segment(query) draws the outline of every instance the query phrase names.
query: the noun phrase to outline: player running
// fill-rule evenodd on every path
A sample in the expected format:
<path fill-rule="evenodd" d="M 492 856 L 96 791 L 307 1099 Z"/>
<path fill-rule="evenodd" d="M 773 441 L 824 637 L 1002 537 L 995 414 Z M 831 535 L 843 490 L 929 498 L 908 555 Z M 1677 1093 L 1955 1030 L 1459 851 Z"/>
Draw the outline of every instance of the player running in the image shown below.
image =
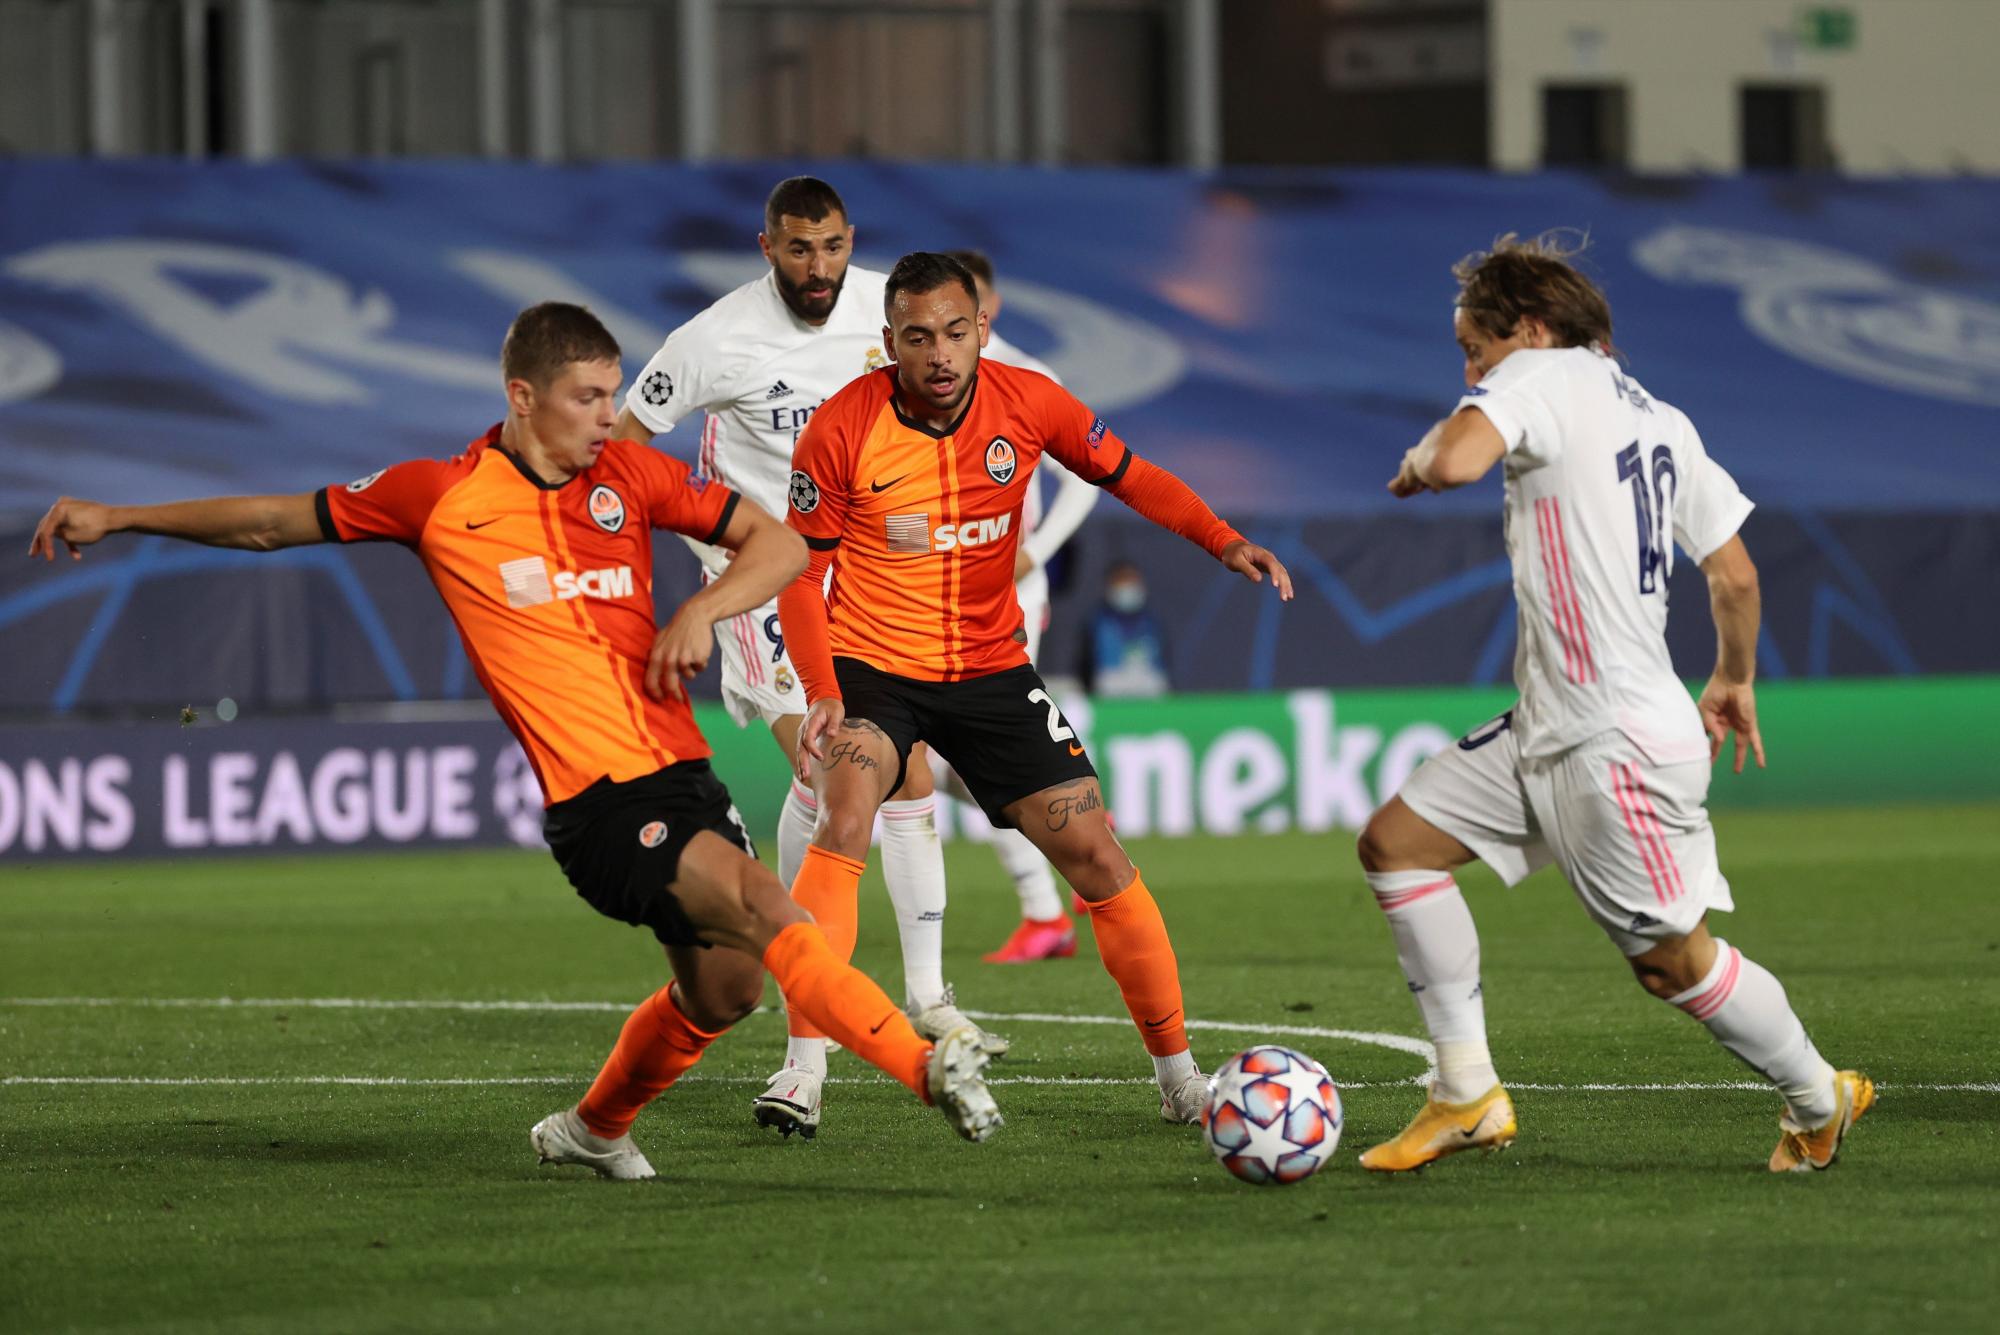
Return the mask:
<path fill-rule="evenodd" d="M 870 979 L 848 965 L 753 852 L 733 804 L 711 768 L 681 682 L 707 665 L 717 623 L 769 599 L 807 560 L 798 538 L 761 509 L 654 450 L 610 437 L 620 376 L 619 348 L 596 318 L 579 306 L 550 303 L 526 309 L 511 326 L 502 353 L 508 417 L 453 459 L 406 461 L 348 484 L 299 495 L 236 497 L 127 508 L 61 498 L 37 526 L 29 553 L 52 560 L 59 541 L 72 552 L 122 530 L 261 551 L 324 542 L 393 540 L 414 549 L 444 600 L 491 702 L 525 751 L 546 796 L 545 835 L 576 892 L 602 914 L 651 929 L 665 947 L 674 980 L 635 1009 L 585 1098 L 535 1125 L 530 1139 L 544 1162 L 586 1165 L 608 1179 L 651 1178 L 653 1170 L 628 1133 L 640 1110 L 697 1062 L 713 1039 L 757 1006 L 767 969 L 793 1004 L 848 1047 L 942 1109 L 962 1136 L 981 1141 L 1001 1123 L 980 1073 L 987 1060 L 970 1025 L 928 1042 Z M 656 631 L 651 586 L 653 528 L 720 544 L 734 561 Z"/>
<path fill-rule="evenodd" d="M 1206 1085 L 1189 1050 L 1177 966 L 1160 910 L 1107 824 L 1096 771 L 1027 657 L 1021 610 L 1013 591 L 1023 494 L 1044 451 L 1256 583 L 1270 577 L 1282 599 L 1291 597 L 1290 577 L 1273 555 L 1243 539 L 1173 475 L 1139 459 L 1091 411 L 1043 375 L 980 359 L 985 326 L 970 273 L 949 256 L 916 252 L 901 259 L 886 283 L 887 337 L 896 366 L 860 378 L 824 404 L 800 438 L 790 482 L 790 524 L 806 536 L 812 562 L 780 596 L 781 620 L 811 706 L 801 730 L 795 773 L 815 776 L 823 812 L 792 891 L 838 943 L 852 917 L 875 811 L 903 782 L 913 747 L 926 740 L 956 769 L 996 827 L 1021 829 L 1087 902 L 1099 950 L 1153 1059 L 1166 1119 L 1195 1121 Z"/>
<path fill-rule="evenodd" d="M 862 372 L 887 365 L 879 314 L 884 276 L 850 264 L 854 230 L 840 195 L 825 181 L 803 176 L 782 180 L 768 195 L 759 243 L 770 272 L 730 292 L 670 334 L 627 393 L 617 437 L 647 442 L 698 410 L 706 413 L 694 475 L 720 482 L 775 515 L 783 513 L 793 447 L 806 422 L 823 401 Z M 899 926 L 907 1010 L 920 1033 L 935 1038 L 969 1023 L 943 978 L 942 941 L 946 886 L 930 767 L 918 763 L 882 809 L 881 834 L 884 879 Z M 721 698 L 739 727 L 760 721 L 769 728 L 789 766 L 806 703 L 780 630 L 775 599 L 742 610 L 721 627 Z M 827 1064 L 827 1036 L 807 1016 L 788 1005 L 787 1057 L 752 1104 L 757 1122 L 811 1137 L 819 1126 Z M 788 783 L 777 832 L 778 873 L 791 886 L 813 834 L 819 804 L 804 783 Z M 728 569 L 729 553 L 689 538 L 709 581 Z M 988 1055 L 1004 1054 L 1008 1040 L 981 1031 Z"/>
<path fill-rule="evenodd" d="M 1475 926 L 1451 872 L 1476 857 L 1511 885 L 1553 860 L 1588 912 L 1624 953 L 1644 989 L 1700 1020 L 1721 1044 L 1770 1081 L 1786 1100 L 1772 1172 L 1828 1168 L 1849 1126 L 1873 1104 L 1875 1088 L 1865 1074 L 1834 1070 L 1814 1048 L 1777 978 L 1708 931 L 1706 913 L 1734 908 L 1704 804 L 1713 761 L 1732 732 L 1738 773 L 1747 750 L 1764 766 L 1753 687 L 1760 608 L 1757 574 L 1737 531 L 1752 508 L 1681 411 L 1652 396 L 1612 359 L 1610 307 L 1552 237 L 1524 243 L 1508 236 L 1453 268 L 1461 286 L 1454 318 L 1469 393 L 1406 456 L 1389 490 L 1399 498 L 1466 485 L 1503 465 L 1506 534 L 1518 607 L 1517 706 L 1425 763 L 1370 821 L 1358 844 L 1366 878 L 1391 926 L 1399 959 L 1437 1051 L 1437 1074 L 1424 1109 L 1400 1136 L 1363 1154 L 1368 1170 L 1409 1171 L 1459 1149 L 1505 1147 L 1517 1134 L 1515 1113 L 1488 1054 Z M 1688 698 L 1665 646 L 1667 582 L 1676 541 L 1702 568 L 1719 639 L 1717 664 L 1697 703 Z"/>
<path fill-rule="evenodd" d="M 1070 540 L 1094 506 L 1100 492 L 1045 453 L 1023 496 L 1022 535 L 1016 560 L 1015 591 L 1022 612 L 1028 661 L 1037 664 L 1041 639 L 1048 623 L 1050 594 L 1046 563 Z M 981 957 L 988 963 L 1022 963 L 1074 956 L 1077 932 L 1060 899 L 1049 863 L 1020 831 L 1002 829 L 995 833 L 991 847 L 1015 885 L 1023 918 L 1001 946 Z M 1061 383 L 1052 369 L 1012 346 L 992 328 L 1003 306 L 990 259 L 978 250 L 946 251 L 973 275 L 980 309 L 988 321 L 988 338 L 981 357 L 1037 371 Z M 943 782 L 950 796 L 977 805 L 956 774 L 946 769 Z M 1056 484 L 1053 499 L 1044 507 L 1040 474 L 1045 471 Z"/>

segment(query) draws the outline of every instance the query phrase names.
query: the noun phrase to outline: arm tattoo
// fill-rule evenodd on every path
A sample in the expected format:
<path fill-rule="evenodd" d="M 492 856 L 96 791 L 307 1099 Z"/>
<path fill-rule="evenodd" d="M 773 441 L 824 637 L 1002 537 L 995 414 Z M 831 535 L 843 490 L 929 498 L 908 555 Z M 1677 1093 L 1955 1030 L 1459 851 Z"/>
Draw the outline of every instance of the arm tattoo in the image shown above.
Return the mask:
<path fill-rule="evenodd" d="M 1103 808 L 1101 790 L 1097 784 L 1086 779 L 1074 790 L 1052 798 L 1047 804 L 1048 818 L 1045 824 L 1050 831 L 1060 831 L 1066 828 L 1073 818 Z"/>

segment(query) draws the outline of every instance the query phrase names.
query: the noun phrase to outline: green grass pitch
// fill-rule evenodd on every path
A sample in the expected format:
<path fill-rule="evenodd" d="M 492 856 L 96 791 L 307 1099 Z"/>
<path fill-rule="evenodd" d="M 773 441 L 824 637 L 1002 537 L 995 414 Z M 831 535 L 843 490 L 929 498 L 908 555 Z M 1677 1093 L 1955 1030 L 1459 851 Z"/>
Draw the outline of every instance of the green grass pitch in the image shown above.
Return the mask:
<path fill-rule="evenodd" d="M 594 916 L 541 855 L 470 854 L 13 867 L 0 877 L 0 1329 L 16 1331 L 931 1330 L 1631 1331 L 1646 1328 L 1788 1332 L 1987 1329 L 2000 1279 L 2000 807 L 1741 813 L 1720 820 L 1723 857 L 1740 909 L 1717 930 L 1777 973 L 1829 1058 L 1871 1071 L 1883 1093 L 1832 1172 L 1782 1180 L 1764 1172 L 1779 1107 L 1690 1020 L 1644 996 L 1552 872 L 1505 892 L 1480 870 L 1464 877 L 1481 932 L 1495 1058 L 1516 1092 L 1523 1133 L 1514 1149 L 1387 1181 L 1360 1172 L 1354 1157 L 1415 1110 L 1421 1058 L 1339 1037 L 1291 1035 L 1344 1085 L 1346 1126 L 1340 1154 L 1317 1178 L 1285 1190 L 1241 1186 L 1210 1161 L 1195 1130 L 1162 1125 L 1138 1039 L 1127 1026 L 992 1020 L 1016 1042 L 997 1087 L 1008 1125 L 984 1147 L 957 1142 L 937 1116 L 841 1055 L 818 1142 L 783 1142 L 751 1125 L 748 1101 L 782 1048 L 782 1021 L 753 1015 L 634 1131 L 662 1177 L 621 1185 L 534 1164 L 527 1127 L 580 1094 L 632 1005 L 663 979 L 651 938 Z M 1208 1067 L 1275 1026 L 1421 1032 L 1346 839 L 1291 836 L 1136 843 L 1133 849 L 1174 930 L 1191 1016 L 1241 1027 L 1195 1034 Z M 1089 949 L 1072 961 L 1002 969 L 977 960 L 1011 925 L 1013 898 L 984 849 L 953 847 L 947 969 L 968 1008 L 1005 1015 L 1119 1016 L 1118 996 Z M 900 992 L 899 958 L 877 872 L 868 875 L 859 963 Z M 144 1004 L 218 998 L 604 1003 L 507 1009 Z"/>

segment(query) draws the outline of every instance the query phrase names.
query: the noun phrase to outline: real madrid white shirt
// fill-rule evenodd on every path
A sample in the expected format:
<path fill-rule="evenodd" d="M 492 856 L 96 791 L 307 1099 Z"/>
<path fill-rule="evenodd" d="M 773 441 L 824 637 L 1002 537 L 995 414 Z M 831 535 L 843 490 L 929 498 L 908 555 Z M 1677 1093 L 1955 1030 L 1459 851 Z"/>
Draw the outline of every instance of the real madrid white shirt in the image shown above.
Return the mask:
<path fill-rule="evenodd" d="M 1459 402 L 1485 413 L 1504 439 L 1505 533 L 1519 612 L 1515 675 L 1521 698 L 1513 722 L 1523 757 L 1550 757 L 1612 728 L 1621 731 L 1657 765 L 1705 760 L 1709 751 L 1697 708 L 1672 666 L 1666 643 L 1667 587 L 1676 542 L 1698 564 L 1729 540 L 1753 508 L 1727 472 L 1710 458 L 1686 414 L 1652 396 L 1612 359 L 1592 349 L 1516 350 Z"/>

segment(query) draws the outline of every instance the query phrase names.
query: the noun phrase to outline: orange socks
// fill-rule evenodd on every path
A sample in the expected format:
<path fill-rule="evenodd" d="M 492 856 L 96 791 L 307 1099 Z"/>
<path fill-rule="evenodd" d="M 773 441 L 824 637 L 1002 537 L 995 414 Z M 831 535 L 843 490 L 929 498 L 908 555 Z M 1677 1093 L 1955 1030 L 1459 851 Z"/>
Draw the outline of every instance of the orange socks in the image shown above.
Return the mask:
<path fill-rule="evenodd" d="M 843 964 L 851 960 L 858 933 L 858 885 L 865 864 L 810 844 L 790 889 L 793 900 L 813 915 L 834 957 Z M 796 1038 L 823 1038 L 827 1035 L 807 1017 L 795 1003 L 789 990 L 785 990 L 788 1034 Z"/>
<path fill-rule="evenodd" d="M 1137 875 L 1130 885 L 1110 899 L 1099 903 L 1086 903 L 1101 959 L 1116 983 L 1149 1053 L 1160 1058 L 1188 1050 L 1188 1045 L 1177 961 L 1162 917 L 1142 878 Z"/>
<path fill-rule="evenodd" d="M 683 1014 L 673 996 L 671 983 L 637 1007 L 626 1020 L 616 1045 L 576 1111 L 590 1132 L 605 1139 L 616 1139 L 627 1133 L 641 1109 L 696 1063 L 716 1035 L 697 1029 Z"/>
<path fill-rule="evenodd" d="M 812 923 L 801 922 L 788 925 L 774 938 L 763 956 L 763 963 L 782 989 L 789 1005 L 853 1053 L 902 1082 L 929 1103 L 927 1067 L 933 1045 L 918 1036 L 905 1015 L 873 981 L 838 957 L 821 930 Z M 813 849 L 799 877 L 802 884 L 813 866 Z"/>

